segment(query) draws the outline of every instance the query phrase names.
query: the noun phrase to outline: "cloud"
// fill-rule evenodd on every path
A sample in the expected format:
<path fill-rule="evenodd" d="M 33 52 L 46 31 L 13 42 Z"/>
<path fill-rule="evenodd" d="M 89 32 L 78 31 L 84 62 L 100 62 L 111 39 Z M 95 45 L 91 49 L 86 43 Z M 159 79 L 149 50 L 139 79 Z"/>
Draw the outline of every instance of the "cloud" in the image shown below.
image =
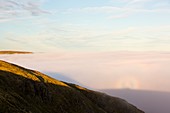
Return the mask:
<path fill-rule="evenodd" d="M 41 5 L 44 3 L 40 0 L 35 0 L 37 1 L 31 0 L 22 0 L 24 1 L 18 0 L 0 0 L 0 22 L 2 22 L 12 20 L 17 18 L 21 18 L 29 16 L 37 16 L 43 14 L 45 14 L 50 13 L 48 11 L 41 9 Z"/>
<path fill-rule="evenodd" d="M 170 77 L 169 75 L 170 73 L 169 67 L 170 65 L 170 52 L 131 52 L 124 52 L 120 51 L 114 52 L 95 52 L 91 53 L 79 52 L 60 52 L 54 53 L 54 50 L 53 53 L 37 53 L 30 55 L 0 55 L 0 59 L 16 63 L 28 68 L 38 70 L 42 72 L 60 73 L 85 85 L 94 88 L 98 89 L 119 88 L 132 88 L 152 90 L 170 91 L 169 87 L 170 83 L 169 81 Z"/>
<path fill-rule="evenodd" d="M 115 19 L 126 18 L 132 13 L 127 12 L 129 13 L 123 13 L 115 15 L 112 15 L 107 18 L 109 19 Z"/>
<path fill-rule="evenodd" d="M 28 11 L 33 15 L 37 15 L 49 13 L 50 12 L 40 9 L 40 6 L 41 4 L 37 2 L 30 2 L 26 3 L 24 6 L 23 4 L 23 9 L 27 10 Z"/>
<path fill-rule="evenodd" d="M 75 9 L 75 8 L 68 9 L 67 11 L 68 13 L 71 12 L 69 13 L 75 12 L 79 12 L 90 13 L 88 12 L 95 13 L 113 13 L 115 11 L 124 11 L 124 9 L 118 7 L 110 6 L 102 6 L 100 7 L 92 7 L 78 8 Z"/>
<path fill-rule="evenodd" d="M 83 13 L 92 14 L 97 13 L 108 14 L 108 18 L 114 19 L 121 18 L 125 18 L 130 16 L 131 15 L 139 13 L 170 13 L 170 2 L 167 0 L 122 0 L 124 1 L 113 0 L 111 5 L 95 7 L 91 7 L 77 8 L 71 8 L 66 11 L 66 13 Z M 123 4 L 119 6 L 113 4 L 118 3 L 116 2 Z"/>
<path fill-rule="evenodd" d="M 131 26 L 123 29 L 111 30 L 100 28 L 95 28 L 87 26 L 85 26 L 82 24 L 70 24 L 62 23 L 60 24 L 53 20 L 49 19 L 38 19 L 33 22 L 35 22 L 34 26 L 39 26 L 36 29 L 38 28 L 38 31 L 35 30 L 36 32 L 32 34 L 26 32 L 18 34 L 14 28 L 10 30 L 10 33 L 2 33 L 3 37 L 6 42 L 1 44 L 1 47 L 4 46 L 3 48 L 9 48 L 9 47 L 5 45 L 8 45 L 13 48 L 13 43 L 20 45 L 20 47 L 31 49 L 35 48 L 35 51 L 39 51 L 40 46 L 41 48 L 40 52 L 41 51 L 50 51 L 61 49 L 59 50 L 70 51 L 97 51 L 130 50 L 164 50 L 168 50 L 170 41 L 169 36 L 170 29 L 170 25 L 146 26 L 140 27 L 142 26 Z M 24 30 L 29 32 L 29 27 L 33 25 L 28 23 Z M 23 46 L 24 41 L 26 46 Z M 16 39 L 14 40 L 8 40 L 10 39 Z"/>

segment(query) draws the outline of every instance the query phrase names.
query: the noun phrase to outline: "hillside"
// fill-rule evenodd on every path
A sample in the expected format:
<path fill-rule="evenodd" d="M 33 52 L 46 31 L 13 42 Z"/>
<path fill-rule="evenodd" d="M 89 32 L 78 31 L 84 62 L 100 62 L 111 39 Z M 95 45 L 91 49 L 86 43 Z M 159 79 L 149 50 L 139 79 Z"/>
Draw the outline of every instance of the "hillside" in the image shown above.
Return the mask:
<path fill-rule="evenodd" d="M 0 54 L 32 54 L 32 52 L 20 51 L 0 51 Z"/>
<path fill-rule="evenodd" d="M 128 103 L 124 100 L 114 97 L 109 96 L 105 94 L 89 90 L 85 88 L 76 85 L 63 82 L 54 79 L 46 75 L 36 71 L 31 70 L 12 64 L 5 62 L 0 60 L 0 113 L 145 113 Z"/>

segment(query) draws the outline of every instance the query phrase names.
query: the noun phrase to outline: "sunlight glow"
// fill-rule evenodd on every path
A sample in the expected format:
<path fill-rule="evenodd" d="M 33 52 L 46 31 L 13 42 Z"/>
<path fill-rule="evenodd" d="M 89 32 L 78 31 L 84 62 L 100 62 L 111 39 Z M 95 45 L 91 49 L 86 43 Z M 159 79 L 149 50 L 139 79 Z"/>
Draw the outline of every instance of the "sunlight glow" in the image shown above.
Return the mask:
<path fill-rule="evenodd" d="M 140 89 L 140 84 L 138 80 L 134 77 L 122 77 L 122 78 L 118 80 L 115 86 L 117 87 L 115 88 L 122 89 L 126 89 L 124 88 L 133 89 Z"/>

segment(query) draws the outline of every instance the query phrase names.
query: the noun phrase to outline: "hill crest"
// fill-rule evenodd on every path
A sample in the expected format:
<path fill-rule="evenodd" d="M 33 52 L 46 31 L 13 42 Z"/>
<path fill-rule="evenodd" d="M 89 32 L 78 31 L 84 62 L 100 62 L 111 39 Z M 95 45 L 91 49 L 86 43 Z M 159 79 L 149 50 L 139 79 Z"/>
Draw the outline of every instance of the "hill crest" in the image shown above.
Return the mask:
<path fill-rule="evenodd" d="M 60 113 L 126 113 L 145 113 L 135 107 L 124 100 L 120 99 L 121 98 L 112 97 L 102 93 L 93 91 L 74 84 L 67 83 L 56 80 L 48 76 L 37 71 L 31 70 L 12 64 L 0 60 L 0 112 L 6 113 L 11 112 L 34 113 L 51 113 L 55 112 Z"/>

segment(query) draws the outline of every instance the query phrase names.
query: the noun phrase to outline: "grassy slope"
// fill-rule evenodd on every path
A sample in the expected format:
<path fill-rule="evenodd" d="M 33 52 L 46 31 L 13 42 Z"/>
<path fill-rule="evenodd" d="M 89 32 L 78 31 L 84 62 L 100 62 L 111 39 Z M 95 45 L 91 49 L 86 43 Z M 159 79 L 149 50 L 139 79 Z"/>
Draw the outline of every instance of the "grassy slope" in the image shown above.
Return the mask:
<path fill-rule="evenodd" d="M 0 60 L 0 113 L 27 113 L 144 113 L 135 107 L 129 104 L 125 101 L 121 99 L 113 97 L 97 92 L 89 90 L 73 84 L 66 83 L 56 80 L 41 73 L 36 71 L 26 69 L 19 66 L 8 63 Z"/>

